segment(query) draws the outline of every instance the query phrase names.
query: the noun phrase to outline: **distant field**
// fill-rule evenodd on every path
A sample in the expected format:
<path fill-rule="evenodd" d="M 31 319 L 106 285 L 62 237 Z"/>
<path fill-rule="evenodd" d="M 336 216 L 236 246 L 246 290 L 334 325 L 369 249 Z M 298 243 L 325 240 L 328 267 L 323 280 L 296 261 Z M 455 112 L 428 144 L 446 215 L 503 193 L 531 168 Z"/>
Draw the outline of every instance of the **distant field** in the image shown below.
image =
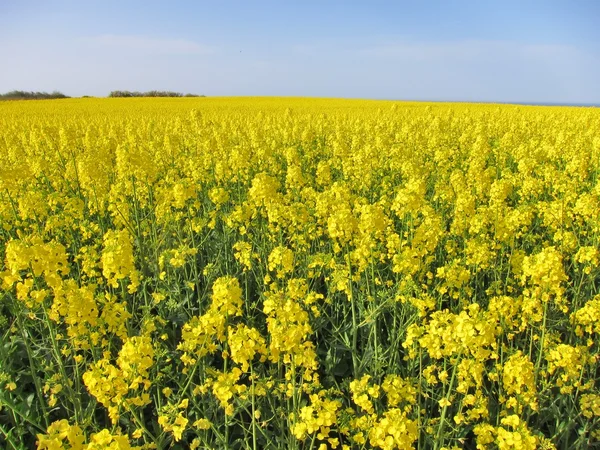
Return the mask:
<path fill-rule="evenodd" d="M 209 448 L 228 449 L 475 449 L 594 448 L 600 437 L 600 334 L 600 110 L 591 108 L 286 98 L 119 98 L 0 102 L 0 447 L 49 449 Z"/>

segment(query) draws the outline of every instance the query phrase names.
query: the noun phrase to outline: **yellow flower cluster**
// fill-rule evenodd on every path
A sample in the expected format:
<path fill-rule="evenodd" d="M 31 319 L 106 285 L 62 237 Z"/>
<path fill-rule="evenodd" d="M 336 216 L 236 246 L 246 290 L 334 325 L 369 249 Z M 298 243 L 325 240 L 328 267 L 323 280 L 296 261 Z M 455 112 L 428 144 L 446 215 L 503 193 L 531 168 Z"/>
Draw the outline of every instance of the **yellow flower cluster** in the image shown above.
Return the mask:
<path fill-rule="evenodd" d="M 589 356 L 586 346 L 573 346 L 566 344 L 559 344 L 547 352 L 546 358 L 548 362 L 548 372 L 550 375 L 557 374 L 556 386 L 560 388 L 561 393 L 568 394 L 572 392 L 576 388 L 581 386 L 581 375 L 584 368 L 588 363 L 593 363 L 595 359 Z"/>
<path fill-rule="evenodd" d="M 86 349 L 90 347 L 90 343 L 97 344 L 101 333 L 93 331 L 99 324 L 99 315 L 98 306 L 95 299 L 96 286 L 90 284 L 79 288 L 75 280 L 69 279 L 62 283 L 58 288 L 54 289 L 54 300 L 49 315 L 51 319 L 57 322 L 62 319 L 66 325 L 68 335 L 72 340 L 73 345 L 75 349 L 85 348 Z"/>
<path fill-rule="evenodd" d="M 349 386 L 353 402 L 368 414 L 374 414 L 374 408 L 372 400 L 378 398 L 380 393 L 380 386 L 376 384 L 372 385 L 368 384 L 371 377 L 370 375 L 365 375 L 360 379 L 351 381 Z"/>
<path fill-rule="evenodd" d="M 292 364 L 292 370 L 286 373 L 286 377 L 292 376 L 296 368 L 305 368 L 304 378 L 311 380 L 311 373 L 317 369 L 316 355 L 313 342 L 308 339 L 313 331 L 310 324 L 309 315 L 305 310 L 295 294 L 303 291 L 291 290 L 287 292 L 276 289 L 265 293 L 263 311 L 267 316 L 266 322 L 269 335 L 269 359 L 275 363 L 281 360 L 286 364 Z"/>
<path fill-rule="evenodd" d="M 255 355 L 261 355 L 260 362 L 264 363 L 267 356 L 267 349 L 265 341 L 257 329 L 249 327 L 244 324 L 239 324 L 234 328 L 229 326 L 228 333 L 228 337 L 227 341 L 229 345 L 231 360 L 240 366 L 243 372 L 247 372 L 251 363 L 254 359 Z"/>
<path fill-rule="evenodd" d="M 87 440 L 82 429 L 77 425 L 70 425 L 68 421 L 63 419 L 52 423 L 47 430 L 47 434 L 38 434 L 37 450 L 136 450 L 142 447 L 132 446 L 128 437 L 120 434 L 113 434 L 107 429 L 94 433 Z"/>
<path fill-rule="evenodd" d="M 133 248 L 130 236 L 126 229 L 118 231 L 110 230 L 103 236 L 104 246 L 101 258 L 102 272 L 108 283 L 108 284 L 117 289 L 119 280 L 129 277 L 128 291 L 132 293 L 136 292 L 139 285 L 139 274 L 135 267 L 135 263 L 133 253 Z"/>
<path fill-rule="evenodd" d="M 293 270 L 294 257 L 293 252 L 289 249 L 281 246 L 273 249 L 268 258 L 268 267 L 270 271 L 277 271 L 277 278 L 283 278 L 287 274 L 292 272 Z"/>
<path fill-rule="evenodd" d="M 329 436 L 331 426 L 335 425 L 337 422 L 338 411 L 341 407 L 341 401 L 335 400 L 327 399 L 323 390 L 318 393 L 310 395 L 310 404 L 301 408 L 299 412 L 297 421 L 292 427 L 292 431 L 295 437 L 300 440 L 304 440 L 307 435 L 311 435 L 318 431 L 317 439 L 321 440 L 330 439 L 330 444 L 335 448 Z"/>
<path fill-rule="evenodd" d="M 407 333 L 407 338 L 403 344 L 404 347 L 410 349 L 414 341 L 418 342 L 420 347 L 427 350 L 428 354 L 435 359 L 456 355 L 472 355 L 474 358 L 484 360 L 497 357 L 495 350 L 497 346 L 496 337 L 496 330 L 481 311 L 479 305 L 475 303 L 456 315 L 447 310 L 433 312 L 425 326 L 419 327 L 415 324 L 410 327 Z M 411 358 L 415 349 L 411 349 Z"/>
<path fill-rule="evenodd" d="M 357 444 L 361 445 L 366 443 L 367 437 L 372 447 L 388 450 L 404 448 L 409 449 L 414 448 L 413 443 L 418 439 L 418 422 L 409 418 L 417 399 L 417 392 L 414 386 L 408 381 L 397 375 L 387 375 L 381 385 L 368 383 L 371 378 L 368 374 L 359 379 L 351 381 L 349 386 L 353 402 L 362 410 L 362 414 L 358 414 L 351 419 L 349 432 L 352 433 L 352 440 Z M 386 394 L 388 408 L 381 413 L 375 411 L 374 404 L 381 395 L 382 389 Z"/>
<path fill-rule="evenodd" d="M 526 295 L 530 295 L 534 297 L 541 298 L 542 302 L 547 302 L 552 296 L 557 304 L 560 304 L 563 308 L 567 308 L 562 299 L 564 288 L 560 285 L 567 279 L 562 262 L 562 256 L 556 248 L 552 247 L 548 247 L 533 256 L 525 257 L 523 261 L 523 271 L 522 280 L 528 279 L 534 287 L 532 292 L 525 291 Z"/>
<path fill-rule="evenodd" d="M 591 419 L 596 416 L 600 416 L 600 395 L 596 394 L 583 394 L 580 399 L 580 404 L 581 412 L 586 418 Z"/>
<path fill-rule="evenodd" d="M 206 313 L 201 316 L 196 316 L 183 326 L 182 333 L 182 339 L 177 348 L 185 353 L 180 358 L 185 365 L 192 365 L 200 358 L 217 350 L 217 343 L 225 340 L 226 325 L 229 317 L 233 317 L 242 315 L 242 293 L 237 279 L 229 277 L 221 277 L 214 282 L 213 289 L 212 302 Z"/>
<path fill-rule="evenodd" d="M 16 284 L 17 297 L 26 304 L 30 309 L 40 305 L 49 294 L 44 288 L 34 289 L 34 278 L 43 277 L 43 279 L 50 288 L 56 289 L 61 286 L 63 276 L 68 275 L 70 271 L 65 247 L 58 242 L 44 242 L 39 236 L 33 236 L 27 240 L 11 240 L 6 246 L 6 260 L 5 265 L 7 270 L 1 273 L 4 287 L 9 288 Z M 28 272 L 24 279 L 21 272 Z"/>
<path fill-rule="evenodd" d="M 243 373 L 241 369 L 235 367 L 229 372 L 220 373 L 212 383 L 212 391 L 214 395 L 224 409 L 227 416 L 233 415 L 234 407 L 230 400 L 236 395 L 243 394 L 247 391 L 247 386 L 243 384 L 237 384 Z"/>
<path fill-rule="evenodd" d="M 395 407 L 384 412 L 381 418 L 374 423 L 373 427 L 369 433 L 369 442 L 375 448 L 380 448 L 384 450 L 403 449 L 414 449 L 413 443 L 417 440 L 418 434 L 418 427 L 416 421 L 408 419 L 405 412 Z"/>
<path fill-rule="evenodd" d="M 575 326 L 575 331 L 579 336 L 583 336 L 585 332 L 590 335 L 593 334 L 600 334 L 600 294 L 589 301 L 581 308 L 571 314 L 571 321 Z"/>
<path fill-rule="evenodd" d="M 517 413 L 521 412 L 522 406 L 528 406 L 533 410 L 538 410 L 538 405 L 536 399 L 535 369 L 533 364 L 528 357 L 524 355 L 519 351 L 506 360 L 502 368 L 502 380 L 504 389 L 508 397 L 506 400 L 506 407 L 515 409 Z"/>
<path fill-rule="evenodd" d="M 152 384 L 149 371 L 153 365 L 154 351 L 152 343 L 148 336 L 133 337 L 126 340 L 117 358 L 117 366 L 113 365 L 106 357 L 91 365 L 89 369 L 83 375 L 83 381 L 89 392 L 101 403 L 107 408 L 111 420 L 116 423 L 123 409 L 127 411 L 133 406 L 141 407 L 150 403 L 150 396 L 148 392 Z"/>
<path fill-rule="evenodd" d="M 515 450 L 519 449 L 530 450 L 536 450 L 540 441 L 537 437 L 533 435 L 524 422 L 518 416 L 513 414 L 506 417 L 501 420 L 501 426 L 495 427 L 489 424 L 479 424 L 474 427 L 474 432 L 476 436 L 477 445 L 477 449 L 497 448 L 500 450 Z M 490 444 L 496 444 L 492 448 Z"/>
<path fill-rule="evenodd" d="M 183 432 L 186 430 L 189 420 L 184 414 L 184 410 L 188 407 L 189 402 L 187 398 L 177 405 L 168 404 L 163 407 L 158 417 L 158 423 L 165 432 L 172 432 L 175 441 L 181 441 Z"/>

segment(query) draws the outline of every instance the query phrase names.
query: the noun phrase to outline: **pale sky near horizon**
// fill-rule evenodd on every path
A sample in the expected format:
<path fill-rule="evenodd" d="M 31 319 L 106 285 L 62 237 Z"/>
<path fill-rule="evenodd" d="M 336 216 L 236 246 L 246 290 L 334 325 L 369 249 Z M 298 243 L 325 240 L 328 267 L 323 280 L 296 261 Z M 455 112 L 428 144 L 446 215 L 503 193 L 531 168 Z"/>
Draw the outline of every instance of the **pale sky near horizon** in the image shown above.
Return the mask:
<path fill-rule="evenodd" d="M 214 96 L 263 95 L 308 96 L 419 100 L 600 104 L 600 0 L 492 1 L 284 1 L 136 1 L 0 0 L 0 47 L 3 63 L 0 72 L 0 93 L 12 90 L 60 91 L 70 96 L 105 96 L 112 90 L 169 90 Z"/>

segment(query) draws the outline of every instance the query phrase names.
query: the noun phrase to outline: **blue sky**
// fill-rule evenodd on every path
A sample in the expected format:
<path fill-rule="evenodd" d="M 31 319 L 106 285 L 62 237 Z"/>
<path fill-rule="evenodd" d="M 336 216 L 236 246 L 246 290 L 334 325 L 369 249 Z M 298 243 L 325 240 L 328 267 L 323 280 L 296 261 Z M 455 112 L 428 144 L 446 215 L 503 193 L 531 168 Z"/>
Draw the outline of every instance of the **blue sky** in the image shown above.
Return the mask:
<path fill-rule="evenodd" d="M 600 1 L 376 1 L 198 1 L 132 1 L 0 0 L 0 49 L 4 63 L 0 75 L 0 93 L 12 90 L 59 90 L 69 95 L 105 95 L 112 90 L 171 90 L 209 95 L 281 95 L 424 100 L 585 103 L 600 103 Z"/>

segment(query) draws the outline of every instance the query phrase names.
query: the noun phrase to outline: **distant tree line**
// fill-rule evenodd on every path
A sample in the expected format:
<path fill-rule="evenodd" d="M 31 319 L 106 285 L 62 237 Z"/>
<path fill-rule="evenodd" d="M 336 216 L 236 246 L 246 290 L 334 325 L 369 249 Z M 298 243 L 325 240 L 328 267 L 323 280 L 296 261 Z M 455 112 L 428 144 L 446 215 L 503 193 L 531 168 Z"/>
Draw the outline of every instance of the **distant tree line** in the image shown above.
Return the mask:
<path fill-rule="evenodd" d="M 44 92 L 34 92 L 15 90 L 4 94 L 0 94 L 0 100 L 29 100 L 52 99 L 72 98 L 58 91 L 54 91 L 50 93 Z M 133 91 L 119 91 L 111 91 L 108 97 L 206 97 L 203 95 L 198 95 L 189 93 L 185 94 L 177 92 L 167 91 L 156 91 L 156 90 L 144 92 Z M 89 96 L 83 96 L 83 98 L 89 98 Z"/>
<path fill-rule="evenodd" d="M 58 91 L 54 91 L 50 93 L 44 92 L 31 92 L 25 91 L 15 90 L 4 94 L 0 94 L 0 100 L 29 100 L 50 99 L 54 99 L 71 98 Z"/>
<path fill-rule="evenodd" d="M 158 91 L 155 90 L 151 91 L 144 92 L 130 91 L 114 91 L 110 92 L 109 97 L 205 97 L 202 95 L 191 94 L 189 93 L 185 94 L 177 92 L 167 91 Z"/>

